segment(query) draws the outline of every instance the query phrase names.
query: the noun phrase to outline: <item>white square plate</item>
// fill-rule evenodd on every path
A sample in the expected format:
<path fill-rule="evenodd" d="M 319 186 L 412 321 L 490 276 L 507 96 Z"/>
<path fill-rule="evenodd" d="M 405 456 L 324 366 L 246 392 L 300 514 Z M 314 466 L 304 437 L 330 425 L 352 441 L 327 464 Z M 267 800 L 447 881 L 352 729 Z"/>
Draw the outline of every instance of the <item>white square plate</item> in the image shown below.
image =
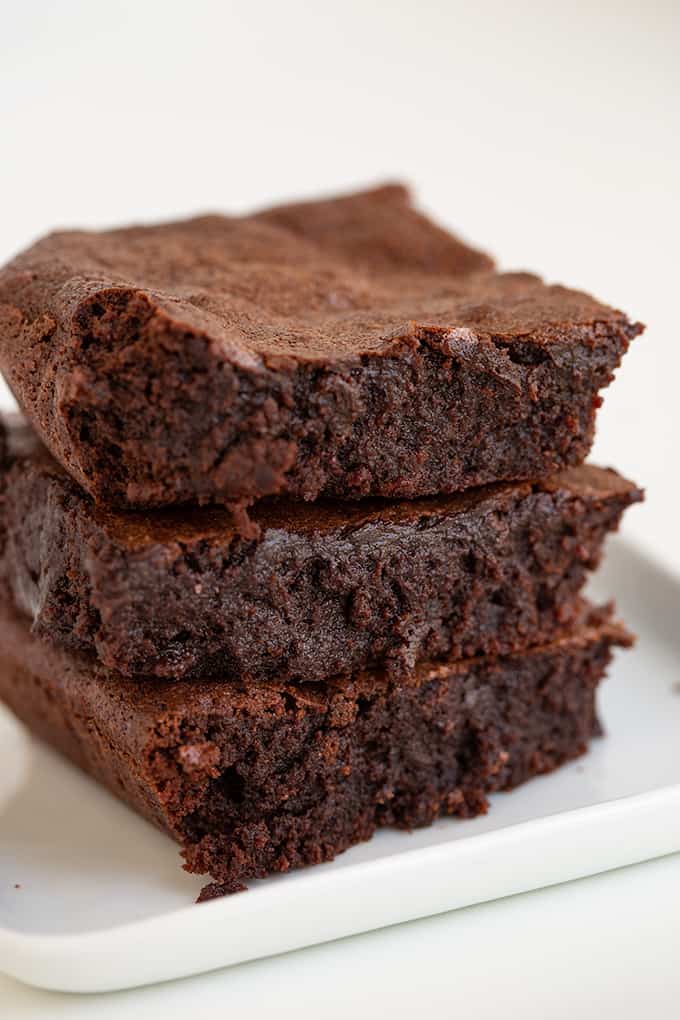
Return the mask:
<path fill-rule="evenodd" d="M 489 815 L 470 821 L 445 820 L 412 834 L 385 831 L 331 863 L 253 884 L 249 892 L 195 906 L 193 902 L 203 882 L 182 872 L 174 844 L 49 750 L 32 741 L 8 715 L 0 715 L 0 970 L 37 986 L 66 991 L 110 990 L 176 978 L 615 868 L 680 849 L 680 620 L 680 583 L 629 545 L 613 540 L 605 566 L 591 586 L 593 598 L 604 600 L 615 594 L 621 615 L 640 638 L 634 651 L 618 655 L 601 693 L 600 714 L 608 734 L 585 758 L 509 793 L 494 795 Z"/>

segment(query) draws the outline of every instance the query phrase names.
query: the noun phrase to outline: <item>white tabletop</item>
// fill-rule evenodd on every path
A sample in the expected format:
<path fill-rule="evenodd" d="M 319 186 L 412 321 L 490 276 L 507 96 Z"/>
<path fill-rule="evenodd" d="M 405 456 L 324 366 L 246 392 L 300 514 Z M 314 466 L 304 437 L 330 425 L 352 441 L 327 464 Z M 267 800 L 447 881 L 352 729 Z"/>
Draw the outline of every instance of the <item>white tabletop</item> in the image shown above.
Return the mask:
<path fill-rule="evenodd" d="M 602 408 L 594 459 L 614 465 L 648 487 L 648 502 L 629 514 L 624 531 L 679 571 L 677 451 L 680 416 L 678 305 L 680 34 L 677 3 L 669 2 L 542 3 L 454 2 L 310 4 L 301 0 L 239 4 L 148 2 L 24 2 L 4 11 L 0 47 L 0 98 L 2 170 L 0 261 L 50 227 L 160 218 L 206 208 L 243 209 L 293 195 L 332 191 L 398 175 L 412 182 L 428 209 L 500 258 L 503 268 L 526 268 L 592 292 L 649 324 L 646 335 L 635 341 Z M 166 986 L 84 999 L 38 992 L 0 978 L 0 1014 L 9 1018 L 215 1016 L 332 1017 L 362 1016 L 573 1017 L 665 1018 L 677 1015 L 680 986 L 680 856 Z"/>
<path fill-rule="evenodd" d="M 350 1018 L 486 1018 L 517 1017 L 526 1020 L 594 1020 L 609 1016 L 622 1020 L 670 1020 L 677 1015 L 680 978 L 677 956 L 680 939 L 680 854 L 588 879 L 419 921 L 182 981 L 109 995 L 77 996 L 40 992 L 0 977 L 0 1003 L 8 1020 L 109 1020 L 156 1020 L 201 1020 L 213 1017 L 346 1020 Z"/>

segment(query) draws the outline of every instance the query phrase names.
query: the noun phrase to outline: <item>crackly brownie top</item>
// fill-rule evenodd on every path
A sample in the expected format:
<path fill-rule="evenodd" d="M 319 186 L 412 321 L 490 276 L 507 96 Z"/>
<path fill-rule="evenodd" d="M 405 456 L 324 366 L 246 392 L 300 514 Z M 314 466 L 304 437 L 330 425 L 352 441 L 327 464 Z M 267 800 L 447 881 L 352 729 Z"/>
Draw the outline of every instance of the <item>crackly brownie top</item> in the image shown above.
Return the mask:
<path fill-rule="evenodd" d="M 469 336 L 490 335 L 497 343 L 518 338 L 545 344 L 574 326 L 626 321 L 624 316 L 582 293 L 546 284 L 529 273 L 496 273 L 491 259 L 461 242 L 413 208 L 408 191 L 398 184 L 339 198 L 282 206 L 244 217 L 210 215 L 179 222 L 104 231 L 64 231 L 49 235 L 18 256 L 0 274 L 0 311 L 33 320 L 44 316 L 46 335 L 56 326 L 70 326 L 85 306 L 93 316 L 115 315 L 115 305 L 105 308 L 112 289 L 141 293 L 158 315 L 206 337 L 227 351 L 269 358 L 323 359 L 349 357 L 388 349 L 398 342 L 417 342 L 423 329 L 459 344 Z"/>

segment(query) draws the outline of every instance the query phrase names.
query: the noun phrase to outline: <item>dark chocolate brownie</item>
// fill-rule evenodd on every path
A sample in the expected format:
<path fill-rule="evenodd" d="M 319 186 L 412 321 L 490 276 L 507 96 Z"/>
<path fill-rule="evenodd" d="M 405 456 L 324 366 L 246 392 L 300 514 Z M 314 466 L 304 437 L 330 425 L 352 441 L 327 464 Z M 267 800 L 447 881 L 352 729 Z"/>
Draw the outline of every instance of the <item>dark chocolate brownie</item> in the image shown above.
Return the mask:
<path fill-rule="evenodd" d="M 19 452 L 0 478 L 0 547 L 0 572 L 16 605 L 34 620 L 34 632 L 71 647 L 94 648 L 103 663 L 128 675 L 199 676 L 223 672 L 242 679 L 322 680 L 372 666 L 385 666 L 393 677 L 409 671 L 417 660 L 503 652 L 548 640 L 572 617 L 587 571 L 597 564 L 605 534 L 616 527 L 626 506 L 642 497 L 639 490 L 613 472 L 586 465 L 539 482 L 498 485 L 460 495 L 402 502 L 260 504 L 252 514 L 260 538 L 240 536 L 228 510 L 220 507 L 123 513 L 96 507 L 23 426 L 9 429 L 9 446 Z"/>
<path fill-rule="evenodd" d="M 452 492 L 496 481 L 539 477 L 583 461 L 591 445 L 599 390 L 608 384 L 629 342 L 643 327 L 582 293 L 547 285 L 529 273 L 495 273 L 490 259 L 469 248 L 413 210 L 406 189 L 395 185 L 338 199 L 286 206 L 246 217 L 207 216 L 183 222 L 98 232 L 63 232 L 48 236 L 17 257 L 0 274 L 0 365 L 17 398 L 54 455 L 92 496 L 108 505 L 149 506 L 193 501 L 246 502 L 275 492 L 299 498 L 380 496 L 409 497 Z"/>
<path fill-rule="evenodd" d="M 555 642 L 501 659 L 484 658 L 420 667 L 398 685 L 379 674 L 312 685 L 161 682 L 140 684 L 111 673 L 91 656 L 68 652 L 31 636 L 27 622 L 0 605 L 0 697 L 32 729 L 180 842 L 189 871 L 210 875 L 221 891 L 236 890 L 247 880 L 330 859 L 383 826 L 414 827 L 428 824 L 441 815 L 468 817 L 486 811 L 489 792 L 510 788 L 583 753 L 597 728 L 594 695 L 610 657 L 611 646 L 628 642 L 626 631 L 598 615 Z"/>

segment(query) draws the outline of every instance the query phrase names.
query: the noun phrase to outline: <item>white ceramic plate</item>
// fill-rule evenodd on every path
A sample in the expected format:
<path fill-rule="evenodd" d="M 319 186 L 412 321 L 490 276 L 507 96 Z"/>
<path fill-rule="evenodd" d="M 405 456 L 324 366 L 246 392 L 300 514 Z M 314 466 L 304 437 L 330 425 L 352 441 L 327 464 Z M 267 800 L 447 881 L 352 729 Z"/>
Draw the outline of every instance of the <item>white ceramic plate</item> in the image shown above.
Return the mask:
<path fill-rule="evenodd" d="M 193 902 L 203 882 L 181 871 L 175 845 L 46 748 L 30 741 L 9 716 L 0 716 L 0 970 L 37 986 L 66 991 L 111 990 L 184 976 L 611 869 L 680 849 L 680 618 L 680 583 L 627 544 L 613 541 L 604 569 L 592 584 L 593 596 L 602 599 L 615 593 L 621 614 L 640 637 L 635 651 L 619 654 L 601 694 L 601 715 L 608 733 L 584 759 L 508 794 L 494 795 L 489 815 L 470 821 L 447 820 L 412 834 L 385 831 L 331 863 L 254 884 L 247 893 L 196 906 Z"/>

